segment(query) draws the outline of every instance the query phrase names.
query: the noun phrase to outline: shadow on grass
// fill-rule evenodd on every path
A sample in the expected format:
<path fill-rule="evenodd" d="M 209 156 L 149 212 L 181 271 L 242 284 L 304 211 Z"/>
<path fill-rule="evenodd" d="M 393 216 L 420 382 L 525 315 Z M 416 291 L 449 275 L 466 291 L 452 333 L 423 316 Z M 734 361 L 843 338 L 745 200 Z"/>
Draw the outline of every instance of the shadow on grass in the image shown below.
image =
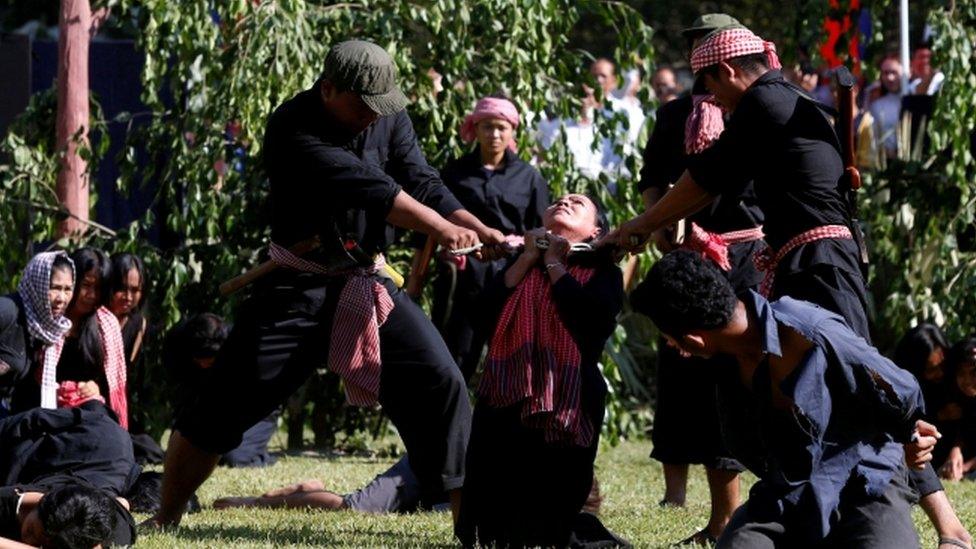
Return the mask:
<path fill-rule="evenodd" d="M 425 535 L 399 531 L 379 531 L 355 528 L 345 528 L 332 532 L 313 531 L 302 527 L 273 529 L 269 531 L 267 527 L 244 525 L 195 525 L 182 527 L 170 535 L 175 538 L 189 541 L 206 542 L 222 541 L 228 543 L 235 541 L 270 543 L 276 545 L 291 544 L 336 547 L 388 547 L 392 546 L 438 548 L 455 548 L 457 544 L 433 542 Z"/>

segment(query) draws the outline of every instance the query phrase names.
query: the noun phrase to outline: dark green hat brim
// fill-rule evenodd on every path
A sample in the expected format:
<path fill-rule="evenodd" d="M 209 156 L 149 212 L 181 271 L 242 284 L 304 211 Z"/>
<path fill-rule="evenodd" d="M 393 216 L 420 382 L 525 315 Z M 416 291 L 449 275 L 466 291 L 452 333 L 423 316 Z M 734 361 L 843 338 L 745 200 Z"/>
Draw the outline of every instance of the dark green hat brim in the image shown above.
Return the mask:
<path fill-rule="evenodd" d="M 369 95 L 365 94 L 359 95 L 370 109 L 382 116 L 386 116 L 398 113 L 405 108 L 410 103 L 399 87 L 395 87 L 385 94 Z"/>

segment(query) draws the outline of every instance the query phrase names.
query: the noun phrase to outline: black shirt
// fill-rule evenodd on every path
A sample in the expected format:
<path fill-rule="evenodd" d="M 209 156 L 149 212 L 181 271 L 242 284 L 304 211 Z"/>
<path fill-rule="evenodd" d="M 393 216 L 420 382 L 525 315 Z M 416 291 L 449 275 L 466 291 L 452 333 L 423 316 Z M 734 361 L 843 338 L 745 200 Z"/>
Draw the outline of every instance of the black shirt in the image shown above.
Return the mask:
<path fill-rule="evenodd" d="M 31 367 L 31 355 L 35 345 L 28 331 L 23 305 L 19 294 L 14 293 L 4 296 L 0 296 L 0 360 L 7 365 L 0 372 L 0 398 L 2 398 L 17 381 L 24 377 Z"/>
<path fill-rule="evenodd" d="M 771 246 L 776 250 L 794 236 L 818 226 L 833 224 L 852 226 L 841 180 L 843 166 L 836 134 L 827 117 L 812 99 L 804 96 L 784 80 L 780 71 L 772 70 L 757 79 L 745 93 L 726 125 L 726 129 L 713 146 L 699 154 L 690 156 L 688 168 L 695 182 L 713 194 L 738 194 L 752 179 L 765 218 L 764 231 Z"/>
<path fill-rule="evenodd" d="M 543 214 L 550 201 L 547 185 L 538 171 L 510 150 L 506 150 L 503 164 L 494 170 L 486 169 L 482 163 L 478 149 L 452 161 L 442 171 L 442 178 L 448 188 L 466 209 L 486 225 L 507 234 L 523 235 L 527 230 L 541 226 Z"/>
<path fill-rule="evenodd" d="M 442 183 L 436 171 L 428 165 L 419 147 L 410 119 L 405 111 L 380 118 L 359 135 L 353 135 L 341 128 L 327 115 L 319 95 L 318 86 L 313 86 L 278 107 L 268 120 L 264 144 L 264 159 L 271 186 L 271 240 L 286 247 L 318 234 L 323 235 L 323 242 L 339 231 L 341 238 L 354 238 L 367 253 L 382 251 L 393 241 L 394 233 L 385 219 L 400 188 L 444 217 L 462 207 Z"/>
<path fill-rule="evenodd" d="M 643 155 L 643 166 L 637 190 L 642 193 L 649 188 L 656 188 L 663 196 L 671 184 L 676 183 L 688 166 L 688 156 L 685 152 L 685 124 L 692 112 L 693 100 L 690 95 L 684 95 L 661 106 L 657 111 L 655 124 Z M 689 219 L 707 231 L 720 233 L 747 229 L 761 225 L 764 218 L 752 185 L 749 181 L 738 193 L 729 193 L 718 196 L 711 205 L 692 215 Z"/>

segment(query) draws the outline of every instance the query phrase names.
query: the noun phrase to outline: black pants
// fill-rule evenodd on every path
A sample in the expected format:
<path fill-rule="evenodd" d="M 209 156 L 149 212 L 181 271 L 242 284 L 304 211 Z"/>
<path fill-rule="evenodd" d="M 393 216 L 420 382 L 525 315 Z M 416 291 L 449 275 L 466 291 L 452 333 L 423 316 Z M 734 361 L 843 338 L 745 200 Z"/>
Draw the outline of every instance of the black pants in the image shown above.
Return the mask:
<path fill-rule="evenodd" d="M 810 266 L 799 272 L 777 274 L 773 291 L 773 299 L 785 296 L 814 303 L 843 317 L 854 331 L 870 343 L 871 339 L 867 313 L 867 293 L 863 277 L 858 273 L 832 265 L 822 263 Z"/>
<path fill-rule="evenodd" d="M 845 548 L 858 549 L 886 549 L 919 548 L 919 541 L 911 517 L 911 507 L 915 497 L 906 484 L 904 473 L 900 471 L 891 482 L 885 494 L 879 498 L 868 497 L 860 486 L 851 485 L 842 492 L 839 509 L 839 519 L 825 539 L 814 542 L 807 539 L 798 539 L 790 521 L 813 521 L 816 517 L 791 517 L 787 519 L 761 516 L 752 510 L 752 500 L 748 501 L 735 512 L 718 541 L 717 549 L 764 549 L 806 547 L 837 549 Z"/>
<path fill-rule="evenodd" d="M 214 373 L 176 419 L 176 428 L 195 445 L 207 451 L 222 454 L 238 446 L 244 432 L 279 406 L 320 366 L 327 364 L 330 335 L 337 298 L 346 280 L 302 274 L 280 273 L 265 281 L 244 304 L 214 366 Z M 441 337 L 421 309 L 387 279 L 377 279 L 385 284 L 396 305 L 379 331 L 382 367 L 379 402 L 395 425 L 409 453 L 412 468 L 426 490 L 453 490 L 463 485 L 465 452 L 470 431 L 471 411 L 465 384 Z"/>

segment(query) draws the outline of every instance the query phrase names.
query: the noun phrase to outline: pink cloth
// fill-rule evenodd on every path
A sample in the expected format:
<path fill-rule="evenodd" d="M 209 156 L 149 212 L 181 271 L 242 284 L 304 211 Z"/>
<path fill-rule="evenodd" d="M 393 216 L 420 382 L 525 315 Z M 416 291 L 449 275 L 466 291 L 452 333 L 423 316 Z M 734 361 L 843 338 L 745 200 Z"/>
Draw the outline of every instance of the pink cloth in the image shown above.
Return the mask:
<path fill-rule="evenodd" d="M 685 133 L 685 150 L 687 154 L 698 154 L 710 147 L 719 137 L 724 130 L 723 111 L 712 95 L 694 95 L 693 100 L 693 110 L 686 122 Z"/>
<path fill-rule="evenodd" d="M 505 99 L 487 97 L 478 101 L 473 112 L 466 116 L 461 126 L 460 133 L 462 140 L 467 143 L 473 142 L 476 138 L 476 125 L 483 120 L 487 119 L 496 118 L 508 121 L 516 129 L 519 124 L 519 114 L 513 103 Z M 507 147 L 513 152 L 517 151 L 515 139 L 511 139 Z"/>
<path fill-rule="evenodd" d="M 74 381 L 66 381 L 61 383 L 57 390 L 57 399 L 58 407 L 77 407 L 89 401 L 94 400 L 105 403 L 105 399 L 100 395 L 85 398 L 80 395 L 78 388 L 79 383 Z"/>
<path fill-rule="evenodd" d="M 694 50 L 691 57 L 692 70 L 696 74 L 704 68 L 732 58 L 758 53 L 764 53 L 770 69 L 780 69 L 781 65 L 776 52 L 775 43 L 764 40 L 746 28 L 732 28 L 717 33 L 701 42 Z"/>

